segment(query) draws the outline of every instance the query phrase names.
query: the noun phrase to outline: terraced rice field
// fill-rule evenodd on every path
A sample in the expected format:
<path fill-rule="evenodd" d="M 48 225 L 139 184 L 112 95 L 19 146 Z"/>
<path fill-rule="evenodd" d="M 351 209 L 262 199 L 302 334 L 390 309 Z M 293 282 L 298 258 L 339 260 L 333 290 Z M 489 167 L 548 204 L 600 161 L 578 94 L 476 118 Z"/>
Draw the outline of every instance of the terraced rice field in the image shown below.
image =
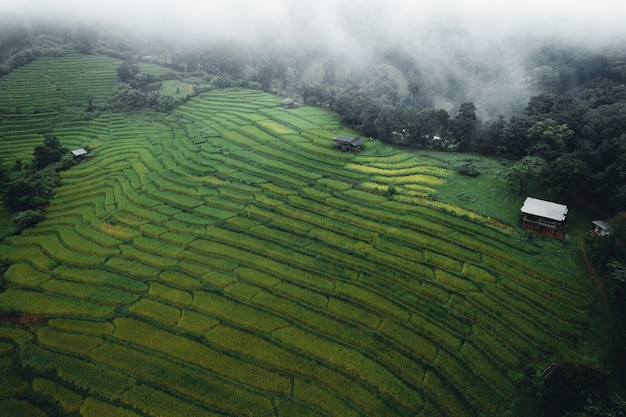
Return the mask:
<path fill-rule="evenodd" d="M 170 114 L 159 117 L 105 113 L 91 122 L 46 121 L 48 127 L 66 144 L 87 137 L 96 148 L 90 160 L 66 172 L 42 223 L 0 243 L 0 259 L 13 264 L 4 275 L 9 286 L 0 294 L 0 309 L 40 318 L 33 326 L 0 326 L 0 409 L 46 415 L 40 404 L 85 416 L 469 416 L 496 415 L 507 407 L 527 365 L 539 370 L 584 335 L 589 305 L 586 279 L 532 266 L 538 249 L 483 226 L 476 215 L 440 205 L 428 197 L 452 173 L 439 163 L 369 141 L 357 156 L 332 150 L 332 138 L 343 131 L 336 116 L 316 108 L 281 109 L 279 98 L 252 90 L 227 90 L 201 94 Z M 20 128 L 3 132 L 5 142 L 19 143 Z M 391 183 L 403 188 L 400 194 L 385 193 Z M 7 145 L 3 154 L 21 151 Z M 2 116 L 3 125 L 15 116 Z"/>
<path fill-rule="evenodd" d="M 0 153 L 3 157 L 3 164 L 9 168 L 17 159 L 27 164 L 32 156 L 33 148 L 42 143 L 42 136 L 51 132 L 53 128 L 65 138 L 65 145 L 69 147 L 97 146 L 100 142 L 88 128 L 80 128 L 76 126 L 75 114 L 87 108 L 90 97 L 94 106 L 101 107 L 107 103 L 118 82 L 116 70 L 122 61 L 101 56 L 70 55 L 61 57 L 44 57 L 27 66 L 16 69 L 8 76 L 0 78 Z M 70 125 L 69 130 L 64 130 L 62 125 Z"/>

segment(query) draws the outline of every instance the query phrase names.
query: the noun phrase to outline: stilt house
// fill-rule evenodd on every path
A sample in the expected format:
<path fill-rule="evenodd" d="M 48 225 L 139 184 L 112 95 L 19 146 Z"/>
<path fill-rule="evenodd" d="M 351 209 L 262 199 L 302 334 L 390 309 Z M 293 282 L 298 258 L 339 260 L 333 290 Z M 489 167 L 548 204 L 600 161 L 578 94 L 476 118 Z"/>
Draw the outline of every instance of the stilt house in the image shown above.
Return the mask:
<path fill-rule="evenodd" d="M 610 230 L 611 226 L 608 220 L 596 220 L 592 221 L 592 232 L 598 235 L 602 236 L 606 236 L 610 234 Z"/>
<path fill-rule="evenodd" d="M 338 150 L 352 152 L 358 151 L 363 144 L 363 142 L 361 139 L 349 136 L 338 136 L 334 138 L 335 148 Z"/>
<path fill-rule="evenodd" d="M 525 228 L 536 231 L 553 235 L 556 235 L 563 232 L 564 229 L 566 216 L 568 212 L 567 206 L 560 204 L 530 197 L 527 197 L 521 209 L 523 216 L 523 221 Z"/>
<path fill-rule="evenodd" d="M 75 160 L 80 161 L 84 160 L 85 159 L 87 155 L 87 151 L 83 148 L 81 148 L 71 151 L 71 152 Z"/>

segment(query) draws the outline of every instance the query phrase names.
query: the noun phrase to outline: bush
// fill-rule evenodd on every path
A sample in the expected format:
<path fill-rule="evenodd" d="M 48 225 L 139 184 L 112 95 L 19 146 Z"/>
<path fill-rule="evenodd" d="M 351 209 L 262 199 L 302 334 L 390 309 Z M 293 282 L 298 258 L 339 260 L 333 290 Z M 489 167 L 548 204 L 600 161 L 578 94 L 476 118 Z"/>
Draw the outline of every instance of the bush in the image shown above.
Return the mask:
<path fill-rule="evenodd" d="M 560 364 L 547 380 L 543 394 L 543 403 L 545 415 L 550 417 L 555 416 L 561 416 L 568 412 L 579 412 L 583 410 L 589 399 L 600 397 L 601 398 L 606 398 L 609 387 L 609 371 L 597 365 L 589 363 L 575 363 L 568 362 Z"/>
<path fill-rule="evenodd" d="M 472 177 L 476 177 L 480 175 L 481 174 L 473 163 L 474 162 L 467 162 L 467 163 L 461 166 L 457 169 L 457 173 L 461 175 Z"/>
<path fill-rule="evenodd" d="M 9 234 L 14 235 L 20 234 L 24 230 L 30 227 L 34 226 L 43 220 L 43 216 L 40 211 L 36 210 L 28 210 L 15 213 L 12 217 L 10 226 L 9 230 Z"/>
<path fill-rule="evenodd" d="M 63 147 L 57 137 L 53 135 L 45 135 L 43 144 L 35 147 L 33 154 L 33 168 L 40 170 L 54 163 L 61 161 L 64 155 L 68 154 L 69 150 Z"/>

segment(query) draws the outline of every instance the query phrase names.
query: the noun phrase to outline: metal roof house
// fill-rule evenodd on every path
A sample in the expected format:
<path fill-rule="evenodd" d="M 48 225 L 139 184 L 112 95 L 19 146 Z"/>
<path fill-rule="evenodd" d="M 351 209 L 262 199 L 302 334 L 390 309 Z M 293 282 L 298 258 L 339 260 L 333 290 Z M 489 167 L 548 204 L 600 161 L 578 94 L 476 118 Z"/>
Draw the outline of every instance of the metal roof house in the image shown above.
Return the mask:
<path fill-rule="evenodd" d="M 87 156 L 87 152 L 84 148 L 80 148 L 72 151 L 71 152 L 74 158 L 78 160 L 82 160 Z"/>
<path fill-rule="evenodd" d="M 297 107 L 297 100 L 292 98 L 286 98 L 284 99 L 283 99 L 281 103 L 282 103 L 283 107 L 288 109 Z"/>
<path fill-rule="evenodd" d="M 361 139 L 349 136 L 345 136 L 341 135 L 343 136 L 338 136 L 334 138 L 334 143 L 337 150 L 352 152 L 360 150 L 360 148 L 363 144 L 363 141 Z"/>
<path fill-rule="evenodd" d="M 593 226 L 592 232 L 598 235 L 602 236 L 606 236 L 610 234 L 611 225 L 610 225 L 609 221 L 605 220 L 595 220 L 591 222 Z"/>
<path fill-rule="evenodd" d="M 524 226 L 528 229 L 543 232 L 548 232 L 554 235 L 562 231 L 568 211 L 567 206 L 560 204 L 530 197 L 527 197 L 521 209 L 522 214 L 524 214 L 523 220 Z"/>

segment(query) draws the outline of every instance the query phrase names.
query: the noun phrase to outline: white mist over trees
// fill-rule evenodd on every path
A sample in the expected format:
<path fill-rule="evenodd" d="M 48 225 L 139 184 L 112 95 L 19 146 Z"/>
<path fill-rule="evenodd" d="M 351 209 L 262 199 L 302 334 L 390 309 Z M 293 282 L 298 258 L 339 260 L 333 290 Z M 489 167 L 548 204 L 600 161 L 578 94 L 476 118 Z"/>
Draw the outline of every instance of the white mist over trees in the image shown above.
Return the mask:
<path fill-rule="evenodd" d="M 84 2 L 73 0 L 24 0 L 16 4 L 1 4 L 0 12 L 4 22 L 26 27 L 42 19 L 48 22 L 79 23 L 87 28 L 102 27 L 133 31 L 181 47 L 195 47 L 226 40 L 247 46 L 269 48 L 279 51 L 298 50 L 330 58 L 340 71 L 373 66 L 385 61 L 388 54 L 398 54 L 422 79 L 420 87 L 436 91 L 434 106 L 450 110 L 464 102 L 474 102 L 480 118 L 508 115 L 523 108 L 529 97 L 537 91 L 533 87 L 537 77 L 550 77 L 550 68 L 529 68 L 527 54 L 543 42 L 610 47 L 626 37 L 626 29 L 622 21 L 626 5 L 608 0 L 584 1 L 509 1 L 505 2 L 446 0 L 413 1 L 403 0 L 320 0 L 312 3 L 284 0 L 219 0 L 207 1 L 181 0 Z M 405 68 L 399 68 L 397 81 L 402 86 L 409 83 Z M 0 47 L 4 35 L 0 28 Z"/>

